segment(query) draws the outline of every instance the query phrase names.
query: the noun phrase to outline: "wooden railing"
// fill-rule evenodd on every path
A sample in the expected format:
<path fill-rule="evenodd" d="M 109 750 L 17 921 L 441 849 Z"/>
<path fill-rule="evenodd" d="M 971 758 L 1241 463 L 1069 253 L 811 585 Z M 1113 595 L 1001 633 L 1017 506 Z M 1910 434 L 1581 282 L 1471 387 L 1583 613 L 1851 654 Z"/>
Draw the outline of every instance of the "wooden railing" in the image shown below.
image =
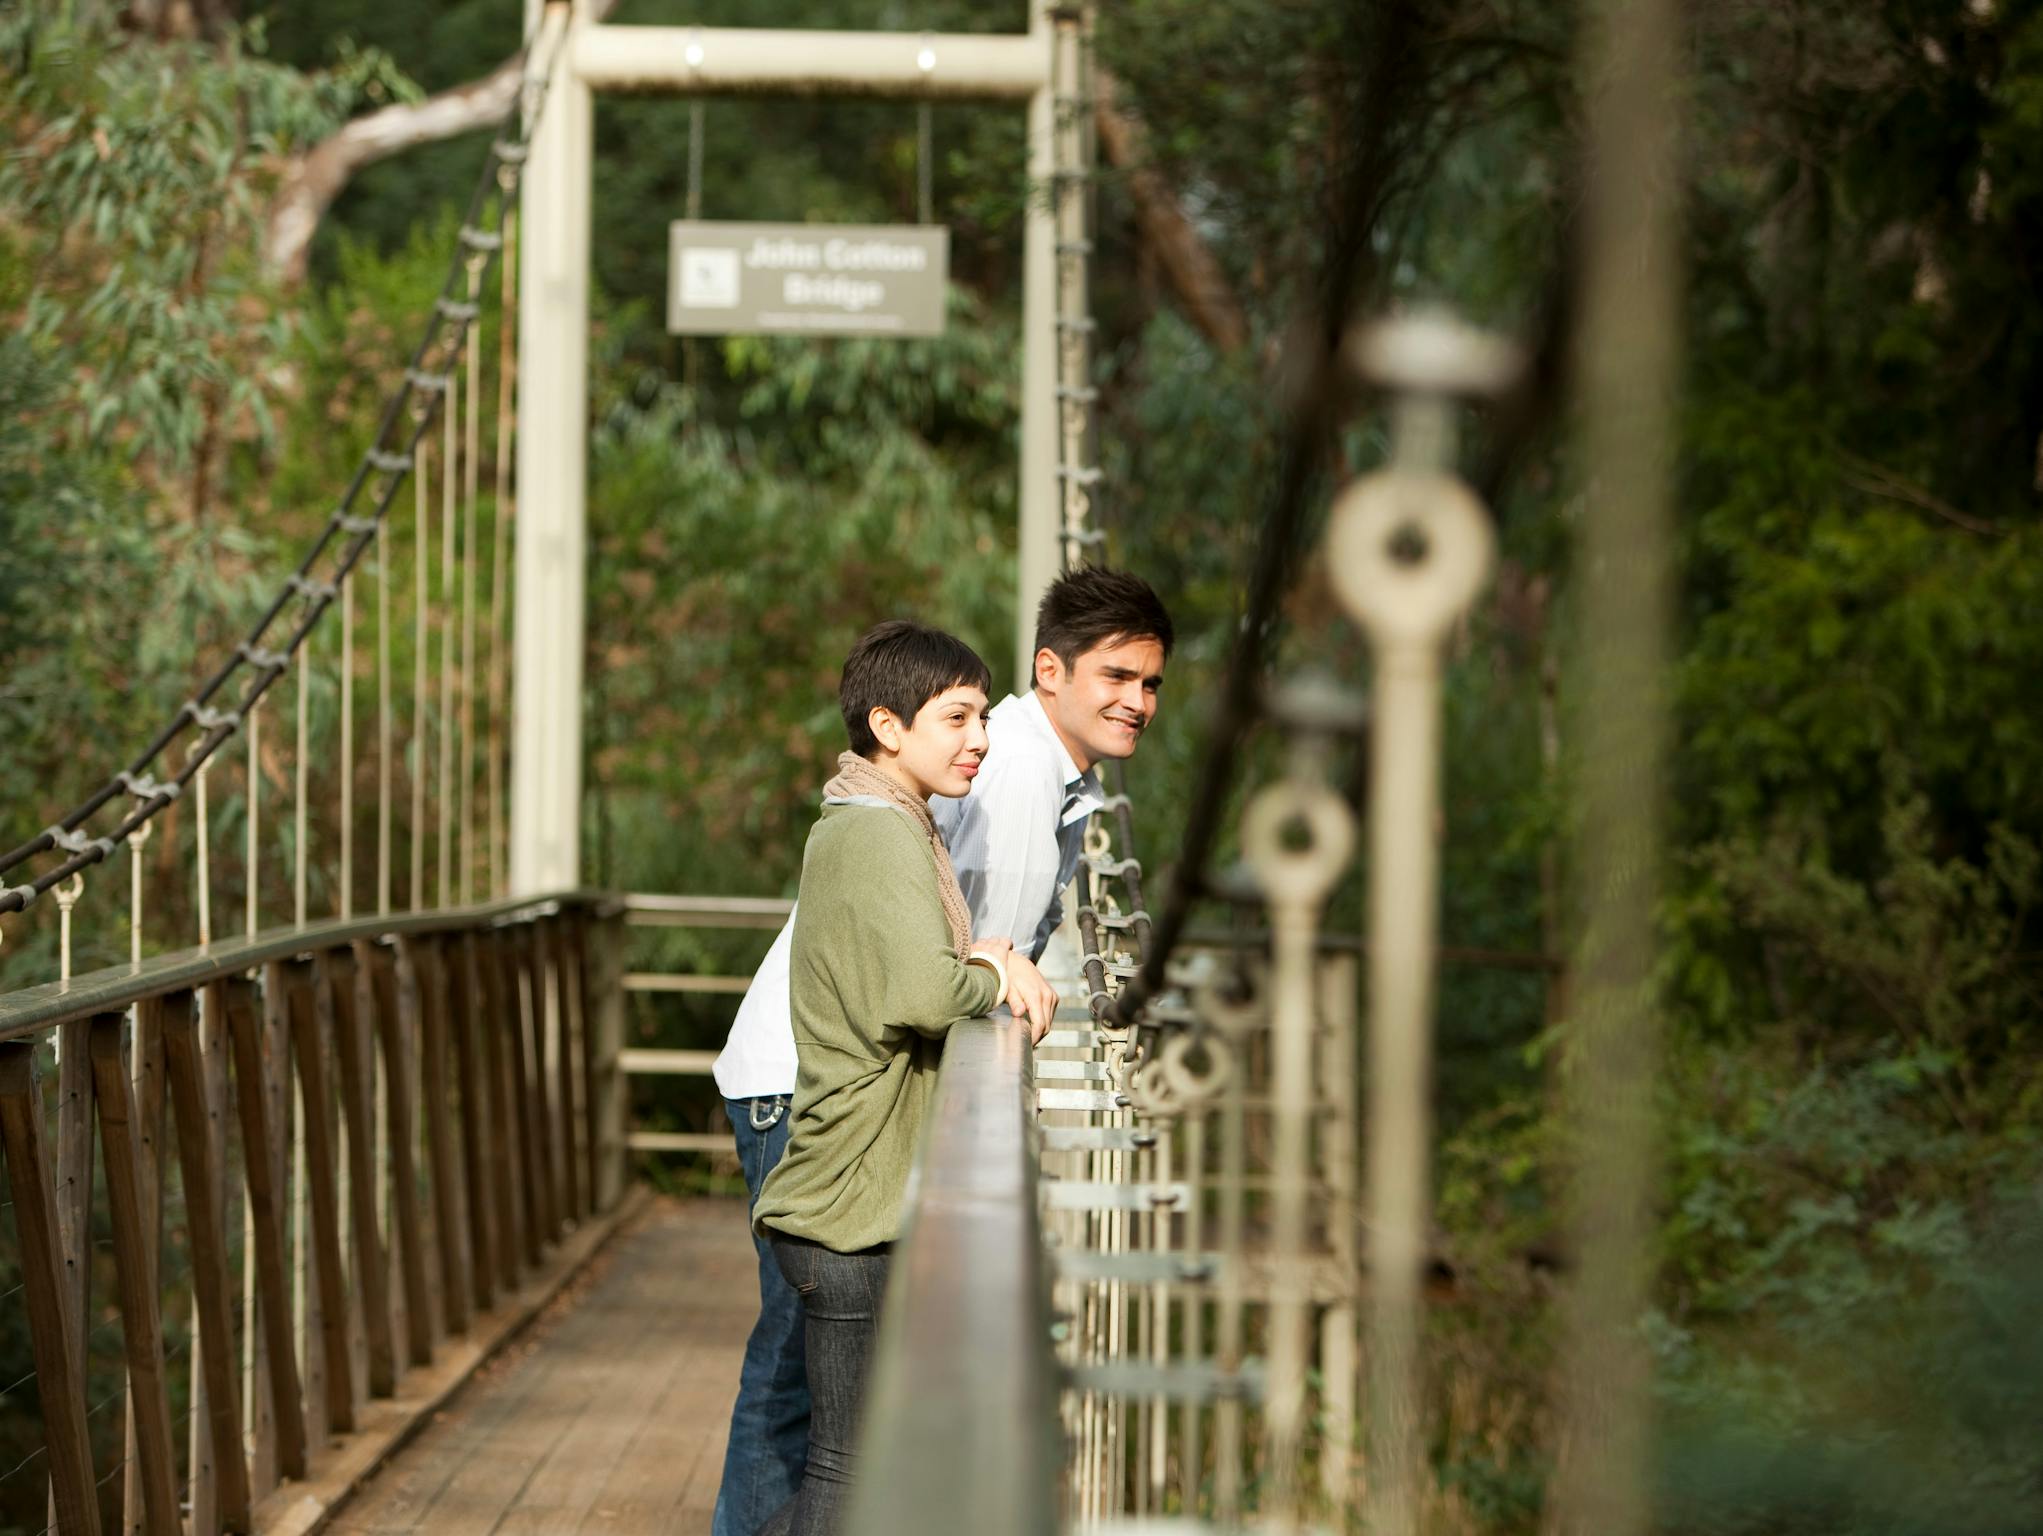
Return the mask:
<path fill-rule="evenodd" d="M 787 899 L 713 895 L 701 896 L 633 893 L 622 898 L 626 925 L 635 929 L 732 929 L 777 932 L 794 908 Z M 626 970 L 620 983 L 624 994 L 702 994 L 741 997 L 751 985 L 752 975 L 640 970 Z M 712 1072 L 718 1049 L 635 1048 L 623 1051 L 620 1066 L 625 1077 L 702 1077 Z M 627 1142 L 633 1152 L 672 1154 L 729 1154 L 734 1147 L 729 1131 L 720 1128 L 709 1131 L 633 1129 Z"/>
<path fill-rule="evenodd" d="M 608 1228 L 624 1192 L 626 1111 L 621 1063 L 620 902 L 579 891 L 544 899 L 304 927 L 168 956 L 0 997 L 0 1118 L 8 1186 L 0 1214 L 0 1262 L 18 1267 L 34 1370 L 5 1361 L 10 1394 L 35 1387 L 45 1441 L 0 1482 L 0 1523 L 81 1532 L 118 1528 L 164 1534 L 303 1529 L 532 1312 Z M 94 1121 L 104 1177 L 94 1178 Z"/>

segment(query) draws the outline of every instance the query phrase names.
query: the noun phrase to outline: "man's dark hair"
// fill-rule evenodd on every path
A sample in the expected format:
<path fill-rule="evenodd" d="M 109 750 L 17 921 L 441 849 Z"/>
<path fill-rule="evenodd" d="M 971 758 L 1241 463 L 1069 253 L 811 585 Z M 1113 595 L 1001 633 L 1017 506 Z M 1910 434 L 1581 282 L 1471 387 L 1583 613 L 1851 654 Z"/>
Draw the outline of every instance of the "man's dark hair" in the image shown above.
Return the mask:
<path fill-rule="evenodd" d="M 1033 652 L 1050 649 L 1069 670 L 1083 653 L 1110 642 L 1152 638 L 1160 643 L 1167 659 L 1174 645 L 1174 631 L 1168 612 L 1153 588 L 1138 576 L 1089 564 L 1068 572 L 1051 584 L 1038 605 Z"/>
<path fill-rule="evenodd" d="M 873 708 L 887 708 L 907 726 L 926 701 L 954 687 L 973 686 L 989 692 L 992 674 L 984 661 L 966 642 L 946 632 L 901 619 L 877 624 L 856 642 L 845 662 L 840 683 L 840 704 L 852 751 L 871 760 L 881 747 L 868 722 Z"/>

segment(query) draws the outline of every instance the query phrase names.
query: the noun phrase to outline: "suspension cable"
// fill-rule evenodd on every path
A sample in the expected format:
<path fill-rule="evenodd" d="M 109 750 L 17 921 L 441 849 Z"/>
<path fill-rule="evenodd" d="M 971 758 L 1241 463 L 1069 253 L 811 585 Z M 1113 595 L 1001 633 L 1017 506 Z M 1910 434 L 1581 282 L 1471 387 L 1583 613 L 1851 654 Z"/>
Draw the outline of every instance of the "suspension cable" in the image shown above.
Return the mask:
<path fill-rule="evenodd" d="M 414 444 L 414 566 L 415 574 L 413 634 L 414 646 L 412 704 L 412 761 L 410 778 L 409 903 L 414 912 L 424 908 L 426 835 L 425 830 L 428 739 L 427 735 L 429 571 L 431 549 L 429 469 L 430 441 L 423 437 Z"/>
<path fill-rule="evenodd" d="M 476 319 L 473 308 L 453 298 L 469 252 L 480 250 L 492 259 L 500 241 L 478 224 L 501 170 L 514 170 L 523 163 L 531 125 L 537 124 L 551 73 L 561 53 L 557 45 L 543 70 L 527 74 L 525 86 L 499 125 L 464 212 L 461 237 L 404 376 L 387 401 L 377 431 L 338 503 L 292 573 L 255 622 L 245 639 L 128 765 L 54 824 L 0 857 L 0 876 L 57 846 L 52 832 L 73 833 L 132 783 L 150 787 L 112 832 L 25 885 L 0 886 L 0 914 L 19 911 L 63 880 L 97 862 L 175 800 L 200 767 L 250 715 L 335 598 L 337 582 L 353 569 L 373 536 L 373 529 L 348 534 L 349 525 L 382 521 L 411 464 L 411 448 L 429 424 L 421 420 L 407 439 L 398 426 L 417 388 L 420 367 L 448 327 L 456 338 Z M 225 687 L 245 670 L 247 686 L 220 724 L 202 731 L 176 775 L 163 783 L 146 777 L 149 769 Z M 335 548 L 333 574 L 277 648 L 263 644 L 292 597 L 305 590 L 315 569 Z M 366 490 L 374 507 L 367 520 L 357 519 L 353 509 Z M 498 223 L 510 201 L 508 194 L 499 202 Z"/>
<path fill-rule="evenodd" d="M 340 578 L 341 632 L 339 679 L 339 828 L 340 842 L 338 915 L 344 922 L 353 914 L 354 829 L 353 824 L 354 762 L 353 678 L 354 666 L 354 584 L 351 573 Z"/>
<path fill-rule="evenodd" d="M 375 529 L 376 547 L 375 575 L 377 610 L 377 725 L 378 747 L 377 804 L 377 914 L 386 916 L 391 908 L 392 882 L 392 790 L 393 784 L 391 686 L 391 625 L 389 567 L 389 529 L 379 522 Z"/>
<path fill-rule="evenodd" d="M 454 350 L 450 348 L 444 375 L 446 396 L 441 408 L 442 440 L 441 485 L 441 556 L 438 618 L 440 634 L 440 706 L 438 720 L 438 789 L 435 821 L 436 839 L 437 900 L 441 906 L 451 905 L 454 832 L 452 817 L 454 766 L 460 750 L 455 704 L 455 654 L 458 630 L 451 608 L 458 590 L 457 558 L 459 449 L 458 436 L 459 380 Z"/>
<path fill-rule="evenodd" d="M 475 742 L 476 554 L 480 468 L 481 326 L 470 326 L 466 338 L 465 433 L 462 491 L 463 509 L 461 593 L 461 646 L 459 664 L 461 754 L 456 807 L 459 825 L 459 892 L 462 905 L 474 900 L 475 850 L 473 805 Z M 468 275 L 468 303 L 478 306 L 483 262 L 471 258 Z"/>

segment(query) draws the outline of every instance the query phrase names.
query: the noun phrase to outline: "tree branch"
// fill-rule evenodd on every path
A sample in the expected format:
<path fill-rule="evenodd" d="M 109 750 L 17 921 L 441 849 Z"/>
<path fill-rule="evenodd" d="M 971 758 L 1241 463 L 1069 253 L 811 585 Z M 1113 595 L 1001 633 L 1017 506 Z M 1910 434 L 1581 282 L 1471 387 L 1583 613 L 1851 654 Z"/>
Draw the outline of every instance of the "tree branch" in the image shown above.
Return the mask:
<path fill-rule="evenodd" d="M 1094 75 L 1095 117 L 1099 143 L 1106 160 L 1123 172 L 1137 222 L 1188 319 L 1219 351 L 1234 352 L 1246 346 L 1251 338 L 1248 317 L 1219 263 L 1149 159 L 1143 127 L 1115 105 L 1116 84 L 1108 72 L 1099 68 Z"/>
<path fill-rule="evenodd" d="M 288 285 L 303 282 L 312 241 L 325 214 L 354 175 L 364 167 L 415 147 L 494 126 L 511 109 L 521 82 L 525 59 L 521 50 L 484 77 L 433 95 L 422 102 L 392 105 L 352 120 L 288 165 L 268 218 L 264 244 L 265 265 Z M 584 9 L 588 22 L 599 22 L 613 9 L 617 0 L 592 0 Z"/>

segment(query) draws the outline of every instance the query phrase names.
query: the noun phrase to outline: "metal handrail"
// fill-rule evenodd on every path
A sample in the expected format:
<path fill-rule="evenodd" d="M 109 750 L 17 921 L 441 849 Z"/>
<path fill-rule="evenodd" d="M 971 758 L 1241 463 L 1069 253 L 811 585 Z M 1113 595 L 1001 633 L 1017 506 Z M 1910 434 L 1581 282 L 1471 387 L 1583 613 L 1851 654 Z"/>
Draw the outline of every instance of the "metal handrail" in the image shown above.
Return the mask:
<path fill-rule="evenodd" d="M 573 908 L 606 918 L 623 911 L 621 899 L 608 892 L 579 889 L 478 904 L 271 929 L 253 936 L 162 954 L 135 964 L 111 966 L 59 981 L 0 995 L 0 1042 L 30 1038 L 52 1027 L 97 1013 L 119 1011 L 136 1003 L 178 991 L 193 990 L 249 972 L 269 962 L 389 936 L 418 935 L 472 929 Z"/>
<path fill-rule="evenodd" d="M 1039 1225 L 1031 1058 L 1024 1031 L 1010 1022 L 977 1019 L 952 1027 L 908 1196 L 906 1229 L 895 1249 L 880 1333 L 871 1364 L 859 1474 L 850 1506 L 849 1536 L 974 1532 L 976 1536 L 1045 1536 L 1057 1529 L 1062 1447 L 1045 1256 Z"/>

